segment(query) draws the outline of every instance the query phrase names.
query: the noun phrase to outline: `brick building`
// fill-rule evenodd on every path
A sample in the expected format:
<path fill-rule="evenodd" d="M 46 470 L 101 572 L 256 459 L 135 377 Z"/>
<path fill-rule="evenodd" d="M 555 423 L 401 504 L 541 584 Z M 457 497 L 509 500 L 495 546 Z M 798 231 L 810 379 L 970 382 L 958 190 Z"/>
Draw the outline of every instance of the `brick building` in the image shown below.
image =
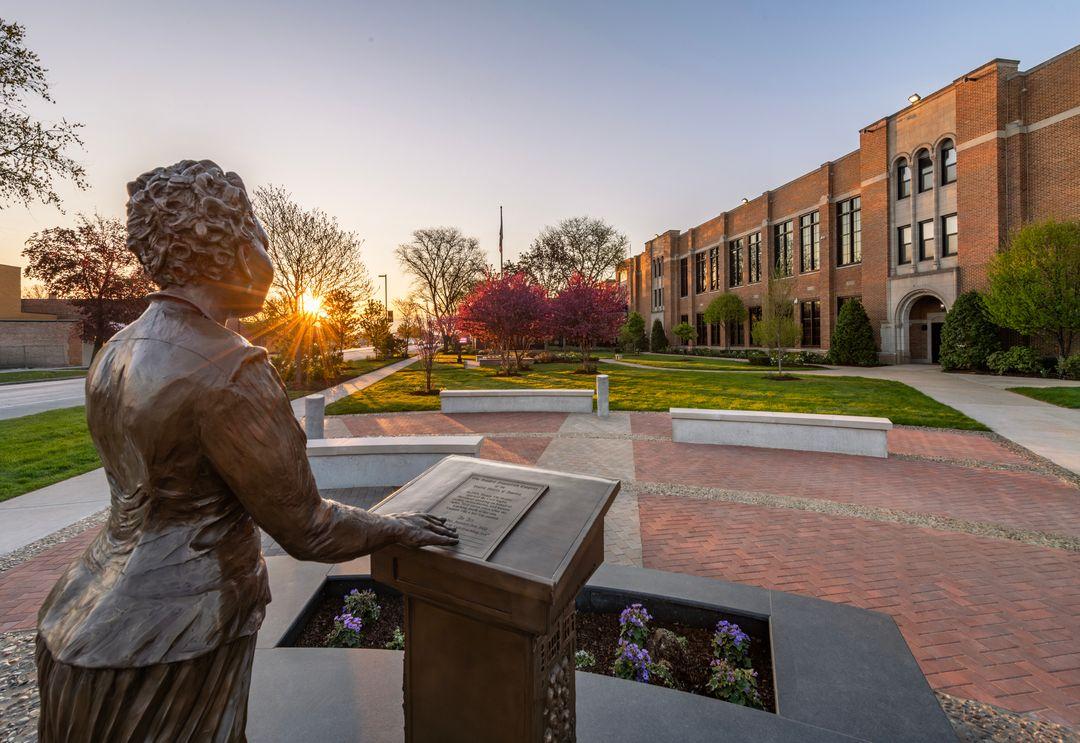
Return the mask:
<path fill-rule="evenodd" d="M 859 148 L 686 231 L 670 230 L 647 242 L 643 252 L 624 261 L 617 274 L 630 296 L 630 307 L 645 316 L 648 327 L 659 318 L 667 331 L 683 320 L 697 327 L 699 345 L 742 347 L 750 343 L 749 331 L 771 280 L 791 281 L 806 348 L 826 350 L 840 305 L 848 298 L 861 297 L 874 327 L 881 359 L 887 362 L 936 361 L 941 322 L 959 293 L 986 287 L 986 263 L 1020 225 L 1039 218 L 1080 218 L 1080 50 L 1080 45 L 1023 72 L 1017 60 L 995 59 L 956 79 L 950 84 L 861 129 Z M 705 324 L 702 315 L 710 301 L 724 291 L 736 293 L 750 310 L 749 321 L 723 328 Z"/>
<path fill-rule="evenodd" d="M 80 336 L 82 321 L 78 311 L 62 301 L 46 299 L 37 300 L 21 298 L 21 278 L 19 266 L 0 265 L 0 368 L 57 367 L 84 364 L 84 348 Z"/>

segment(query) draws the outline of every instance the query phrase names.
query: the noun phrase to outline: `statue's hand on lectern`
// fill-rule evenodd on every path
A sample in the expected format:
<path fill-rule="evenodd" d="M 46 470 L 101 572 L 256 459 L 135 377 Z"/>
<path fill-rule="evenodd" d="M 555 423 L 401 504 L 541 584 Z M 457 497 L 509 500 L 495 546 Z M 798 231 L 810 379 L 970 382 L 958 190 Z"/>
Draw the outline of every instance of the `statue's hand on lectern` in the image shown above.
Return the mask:
<path fill-rule="evenodd" d="M 401 529 L 401 533 L 397 535 L 395 541 L 400 544 L 411 547 L 434 546 L 451 546 L 457 544 L 458 540 L 457 529 L 446 524 L 446 519 L 428 513 L 416 512 L 402 512 L 404 513 L 387 514 L 386 518 L 397 521 Z"/>

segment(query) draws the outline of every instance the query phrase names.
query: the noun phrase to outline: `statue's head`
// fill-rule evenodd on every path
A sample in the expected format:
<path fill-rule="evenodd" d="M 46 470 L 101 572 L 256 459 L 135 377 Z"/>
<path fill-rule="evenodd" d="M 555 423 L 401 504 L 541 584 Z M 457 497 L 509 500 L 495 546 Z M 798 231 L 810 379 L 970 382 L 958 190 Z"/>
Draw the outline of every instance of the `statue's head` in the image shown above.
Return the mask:
<path fill-rule="evenodd" d="M 254 314 L 261 309 L 273 277 L 272 264 L 266 250 L 267 237 L 256 218 L 240 175 L 224 171 L 214 162 L 185 160 L 168 167 L 155 168 L 128 184 L 127 225 L 127 246 L 138 258 L 151 279 L 163 289 L 199 285 L 238 318 Z"/>

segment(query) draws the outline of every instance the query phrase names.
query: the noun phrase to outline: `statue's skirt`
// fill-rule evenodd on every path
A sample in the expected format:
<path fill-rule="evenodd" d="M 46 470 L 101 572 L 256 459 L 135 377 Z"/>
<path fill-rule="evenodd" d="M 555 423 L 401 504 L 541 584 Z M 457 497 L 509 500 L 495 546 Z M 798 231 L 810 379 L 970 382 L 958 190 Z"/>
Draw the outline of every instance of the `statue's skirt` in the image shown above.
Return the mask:
<path fill-rule="evenodd" d="M 86 668 L 65 664 L 54 659 L 39 635 L 36 650 L 40 696 L 39 743 L 120 743 L 149 741 L 233 743 L 244 740 L 251 671 L 256 636 L 251 634 L 191 660 L 126 669 Z"/>

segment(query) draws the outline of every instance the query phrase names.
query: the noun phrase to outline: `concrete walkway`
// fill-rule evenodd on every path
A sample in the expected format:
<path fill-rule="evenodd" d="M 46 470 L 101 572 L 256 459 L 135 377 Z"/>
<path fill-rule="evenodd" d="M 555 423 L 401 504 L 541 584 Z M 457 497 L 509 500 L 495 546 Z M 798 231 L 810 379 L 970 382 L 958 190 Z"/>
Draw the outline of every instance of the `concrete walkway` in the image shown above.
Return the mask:
<path fill-rule="evenodd" d="M 900 381 L 988 426 L 993 431 L 1066 469 L 1080 474 L 1080 410 L 1064 408 L 1008 391 L 1009 387 L 1080 387 L 1080 383 L 1066 380 L 968 374 L 946 374 L 937 365 L 907 364 L 867 368 L 857 367 L 839 367 L 793 372 L 800 375 L 853 376 Z M 722 373 L 721 369 L 675 369 L 639 365 L 624 361 L 603 360 L 607 363 L 647 370 L 682 371 L 696 371 L 708 373 Z"/>
<path fill-rule="evenodd" d="M 102 467 L 92 471 L 16 497 L 0 503 L 0 555 L 19 549 L 108 507 L 110 501 L 108 485 Z M 325 395 L 328 403 L 335 401 L 364 388 L 415 362 L 417 358 L 410 358 L 367 373 L 319 393 Z M 329 416 L 326 431 L 328 436 L 349 436 L 344 424 Z M 293 411 L 302 419 L 303 405 L 302 398 L 293 402 Z M 79 378 L 78 382 L 81 390 L 84 380 Z"/>

